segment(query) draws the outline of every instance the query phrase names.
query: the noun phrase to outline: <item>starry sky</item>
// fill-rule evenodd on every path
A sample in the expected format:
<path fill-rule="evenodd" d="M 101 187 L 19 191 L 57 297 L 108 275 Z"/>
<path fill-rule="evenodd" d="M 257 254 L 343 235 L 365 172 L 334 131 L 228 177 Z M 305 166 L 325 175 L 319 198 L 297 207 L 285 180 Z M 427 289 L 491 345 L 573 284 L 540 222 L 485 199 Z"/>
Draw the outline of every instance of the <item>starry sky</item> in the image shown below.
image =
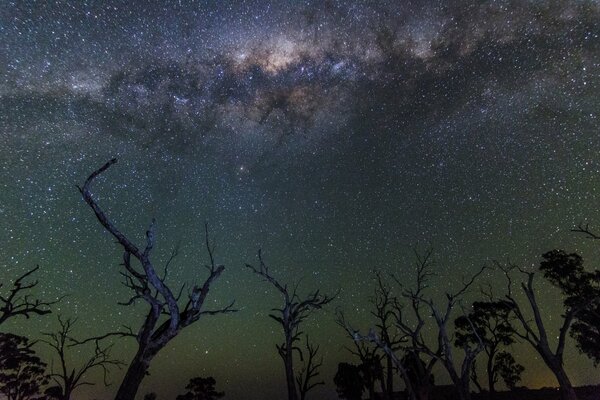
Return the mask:
<path fill-rule="evenodd" d="M 216 258 L 227 268 L 210 293 L 215 308 L 235 298 L 239 313 L 204 319 L 185 331 L 156 358 L 139 393 L 157 391 L 160 397 L 181 393 L 190 377 L 212 375 L 229 399 L 283 399 L 286 382 L 275 347 L 282 333 L 266 314 L 281 301 L 273 289 L 243 267 L 245 262 L 255 262 L 259 247 L 275 276 L 286 283 L 301 280 L 300 291 L 341 292 L 336 302 L 307 321 L 306 330 L 323 351 L 325 386 L 318 390 L 319 398 L 335 398 L 332 380 L 339 361 L 355 361 L 341 346 L 350 345 L 333 319 L 338 306 L 356 326 L 366 330 L 371 324 L 368 300 L 374 289 L 373 269 L 412 277 L 411 246 L 433 246 L 438 277 L 429 291 L 434 299 L 459 286 L 462 278 L 492 260 L 510 260 L 531 268 L 543 252 L 558 247 L 581 252 L 590 267 L 598 267 L 600 248 L 568 230 L 581 221 L 600 226 L 600 86 L 600 3 L 596 1 L 233 1 L 5 1 L 0 3 L 0 278 L 7 281 L 39 263 L 37 294 L 52 299 L 68 293 L 54 311 L 80 320 L 75 333 L 83 337 L 140 321 L 145 307 L 120 307 L 115 303 L 129 298 L 118 274 L 121 250 L 100 226 L 74 186 L 113 156 L 120 159 L 94 186 L 95 196 L 120 228 L 140 244 L 151 217 L 157 217 L 156 264 L 166 261 L 174 245 L 181 249 L 170 274 L 171 283 L 204 280 L 203 222 L 207 221 L 217 247 Z M 556 384 L 548 370 L 524 345 L 515 346 L 517 357 L 527 368 L 523 383 L 533 387 Z M 565 361 L 575 384 L 599 383 L 591 363 L 570 347 Z M 32 336 L 57 327 L 54 316 L 10 323 L 10 330 Z M 560 301 L 548 286 L 539 285 L 550 327 L 560 322 Z M 80 391 L 80 398 L 108 398 L 117 388 L 97 386 Z M 114 346 L 126 361 L 133 352 L 133 342 L 119 341 Z M 490 272 L 484 278 L 501 290 L 500 281 Z"/>

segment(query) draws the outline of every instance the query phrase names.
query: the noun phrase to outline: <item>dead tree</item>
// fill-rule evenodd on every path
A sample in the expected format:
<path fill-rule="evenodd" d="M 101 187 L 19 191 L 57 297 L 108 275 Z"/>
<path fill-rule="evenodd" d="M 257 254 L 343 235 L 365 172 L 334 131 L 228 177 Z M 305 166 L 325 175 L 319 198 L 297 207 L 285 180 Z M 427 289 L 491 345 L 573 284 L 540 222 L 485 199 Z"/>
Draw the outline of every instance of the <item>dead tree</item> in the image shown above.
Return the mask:
<path fill-rule="evenodd" d="M 518 328 L 515 329 L 515 335 L 531 345 L 538 353 L 557 379 L 560 389 L 562 400 L 576 400 L 577 396 L 569 378 L 564 368 L 564 352 L 567 335 L 574 319 L 580 311 L 584 310 L 587 302 L 585 293 L 590 283 L 581 278 L 585 276 L 581 262 L 581 258 L 577 255 L 555 250 L 544 254 L 540 270 L 544 271 L 544 275 L 567 296 L 562 324 L 557 335 L 549 334 L 544 323 L 541 310 L 535 294 L 534 281 L 535 273 L 526 271 L 515 265 L 503 266 L 496 264 L 504 273 L 507 280 L 507 290 L 506 299 L 512 308 L 515 315 Z M 533 321 L 527 316 L 524 309 L 513 293 L 513 284 L 511 273 L 514 269 L 519 272 L 527 279 L 520 284 L 522 290 L 526 297 L 528 306 L 533 317 Z M 552 348 L 549 337 L 557 336 L 556 346 Z M 568 292 L 572 290 L 579 291 L 579 294 Z"/>
<path fill-rule="evenodd" d="M 258 255 L 259 267 L 257 268 L 250 264 L 245 265 L 256 274 L 262 277 L 277 289 L 283 297 L 283 307 L 271 309 L 274 312 L 268 315 L 282 326 L 284 333 L 284 342 L 280 345 L 276 345 L 278 352 L 284 363 L 286 377 L 288 396 L 288 400 L 298 400 L 299 395 L 296 386 L 294 370 L 294 359 L 293 354 L 295 350 L 303 360 L 303 351 L 295 344 L 300 340 L 303 333 L 300 329 L 300 325 L 315 309 L 320 309 L 331 302 L 335 297 L 320 294 L 319 290 L 314 291 L 302 300 L 297 293 L 298 284 L 294 286 L 293 290 L 289 290 L 287 284 L 283 285 L 272 276 L 262 257 L 260 249 Z"/>
<path fill-rule="evenodd" d="M 366 388 L 369 394 L 369 399 L 375 399 L 375 382 L 378 380 L 383 380 L 383 372 L 381 364 L 381 357 L 379 353 L 380 347 L 373 345 L 367 340 L 356 340 L 357 331 L 353 329 L 346 319 L 342 310 L 336 310 L 336 322 L 346 333 L 354 345 L 354 348 L 344 346 L 344 348 L 357 357 L 358 357 L 361 363 L 360 368 Z"/>
<path fill-rule="evenodd" d="M 320 375 L 320 371 L 319 371 L 323 364 L 323 360 L 322 356 L 317 360 L 317 355 L 319 351 L 319 345 L 312 345 L 309 341 L 308 335 L 306 335 L 306 340 L 305 345 L 306 353 L 303 354 L 305 361 L 303 368 L 296 376 L 296 383 L 298 387 L 300 398 L 300 400 L 306 400 L 307 393 L 315 387 L 326 384 L 323 381 L 314 381 Z"/>
<path fill-rule="evenodd" d="M 396 353 L 403 347 L 401 346 L 405 341 L 406 337 L 399 331 L 394 322 L 395 315 L 394 311 L 394 307 L 396 299 L 392 294 L 391 290 L 384 282 L 381 273 L 377 271 L 375 273 L 377 280 L 377 287 L 375 291 L 375 295 L 371 301 L 374 309 L 371 313 L 376 319 L 376 327 L 379 337 L 386 345 L 392 353 Z M 382 387 L 385 398 L 390 399 L 394 398 L 394 372 L 395 366 L 392 358 L 389 354 L 385 354 L 386 366 L 386 374 L 385 379 L 382 379 Z"/>
<path fill-rule="evenodd" d="M 341 309 L 337 311 L 336 322 L 343 328 L 354 343 L 355 349 L 347 349 L 353 354 L 359 357 L 362 363 L 362 368 L 370 398 L 374 398 L 374 380 L 379 380 L 384 398 L 389 399 L 393 398 L 395 369 L 399 369 L 395 364 L 391 355 L 401 350 L 405 337 L 397 329 L 394 321 L 395 315 L 394 308 L 396 300 L 389 286 L 384 283 L 384 279 L 379 271 L 375 271 L 377 286 L 374 294 L 369 300 L 372 306 L 371 314 L 375 319 L 375 326 L 378 339 L 390 349 L 389 354 L 384 351 L 382 355 L 377 353 L 383 349 L 370 343 L 374 341 L 356 341 L 354 336 L 356 332 L 348 324 Z M 385 375 L 381 364 L 381 360 L 385 360 Z"/>
<path fill-rule="evenodd" d="M 412 382 L 409 376 L 408 372 L 399 356 L 394 352 L 391 349 L 386 342 L 382 341 L 374 329 L 371 329 L 367 335 L 363 335 L 358 331 L 354 331 L 353 335 L 354 341 L 366 341 L 374 344 L 378 348 L 383 351 L 386 356 L 390 357 L 395 367 L 397 368 L 405 382 L 407 394 L 410 400 L 417 400 L 416 393 L 412 385 Z"/>
<path fill-rule="evenodd" d="M 395 319 L 397 327 L 404 333 L 408 342 L 408 353 L 412 353 L 412 357 L 420 358 L 424 341 L 423 330 L 425 326 L 425 322 L 422 299 L 426 290 L 429 286 L 429 280 L 434 275 L 431 270 L 433 250 L 429 249 L 422 253 L 414 250 L 415 261 L 416 279 L 414 287 L 410 288 L 405 288 L 402 293 L 402 297 L 407 303 L 407 305 L 402 305 L 399 299 L 395 299 L 395 308 L 396 312 Z M 416 367 L 419 368 L 418 375 L 423 378 L 413 382 L 410 378 L 410 374 L 406 374 L 405 382 L 408 380 L 411 384 L 406 386 L 414 393 L 410 395 L 419 400 L 427 400 L 432 388 L 432 380 L 428 378 L 433 375 L 433 369 L 439 358 L 435 356 L 428 358 L 427 362 L 416 363 Z M 404 310 L 407 308 L 411 311 L 414 323 L 411 325 L 405 318 Z M 402 289 L 405 285 L 395 276 L 392 277 Z M 418 387 L 414 387 L 414 383 L 418 383 Z M 425 352 L 427 356 L 430 353 Z"/>
<path fill-rule="evenodd" d="M 46 301 L 38 299 L 32 299 L 28 292 L 33 289 L 38 285 L 38 281 L 26 282 L 27 278 L 36 272 L 40 268 L 37 266 L 16 279 L 6 295 L 0 295 L 0 325 L 9 319 L 15 317 L 22 316 L 28 319 L 32 315 L 45 315 L 51 313 L 50 306 L 57 303 L 60 299 L 55 301 Z M 0 289 L 3 286 L 0 282 Z"/>
<path fill-rule="evenodd" d="M 152 358 L 185 328 L 196 322 L 203 316 L 235 312 L 233 302 L 224 308 L 213 310 L 205 310 L 204 305 L 212 283 L 223 273 L 224 265 L 216 265 L 213 254 L 213 248 L 209 242 L 208 229 L 205 224 L 206 239 L 205 243 L 209 258 L 209 264 L 205 266 L 209 274 L 202 285 L 194 285 L 186 300 L 180 304 L 180 298 L 183 291 L 183 285 L 177 295 L 166 283 L 169 261 L 165 268 L 163 276 L 159 275 L 150 257 L 155 244 L 155 223 L 154 219 L 146 233 L 146 243 L 144 248 L 139 247 L 119 230 L 100 207 L 90 192 L 92 182 L 118 160 L 112 159 L 90 175 L 79 189 L 86 203 L 91 207 L 100 223 L 116 240 L 123 249 L 123 270 L 124 284 L 133 291 L 133 296 L 123 305 L 130 305 L 140 299 L 148 304 L 148 311 L 142 324 L 136 332 L 118 332 L 117 335 L 134 337 L 137 342 L 137 351 L 128 368 L 116 395 L 115 400 L 133 400 L 143 379 L 147 374 Z M 132 258 L 138 262 L 139 266 L 134 265 Z M 112 334 L 102 336 L 107 337 Z"/>
<path fill-rule="evenodd" d="M 111 357 L 110 352 L 112 346 L 101 346 L 99 339 L 94 342 L 94 350 L 92 355 L 88 357 L 86 361 L 77 368 L 74 368 L 68 365 L 68 353 L 70 348 L 80 347 L 85 341 L 79 341 L 71 336 L 72 329 L 76 321 L 71 319 L 63 320 L 59 315 L 58 319 L 60 328 L 57 332 L 47 333 L 43 333 L 46 338 L 41 341 L 51 347 L 58 357 L 58 368 L 52 363 L 49 377 L 56 385 L 48 389 L 46 393 L 60 400 L 70 400 L 72 395 L 75 390 L 83 386 L 90 386 L 95 384 L 93 382 L 86 380 L 86 375 L 93 370 L 98 369 L 102 371 L 104 384 L 108 386 L 108 378 L 109 370 L 114 367 L 120 367 L 125 364 Z"/>
<path fill-rule="evenodd" d="M 467 343 L 462 347 L 463 353 L 462 362 L 458 365 L 454 354 L 453 341 L 449 325 L 453 320 L 453 316 L 461 299 L 484 271 L 484 267 L 464 281 L 460 289 L 453 293 L 445 293 L 446 300 L 442 307 L 438 306 L 433 300 L 425 296 L 424 292 L 428 285 L 429 278 L 434 274 L 430 271 L 432 251 L 428 250 L 423 256 L 416 252 L 416 263 L 417 271 L 416 288 L 406 289 L 402 292 L 402 296 L 408 304 L 409 313 L 415 323 L 410 323 L 406 317 L 405 306 L 399 301 L 396 308 L 396 322 L 398 327 L 410 340 L 412 349 L 417 354 L 424 354 L 430 358 L 426 368 L 430 372 L 436 360 L 442 363 L 457 390 L 460 400 L 467 400 L 471 399 L 470 382 L 472 365 L 476 357 L 484 348 L 482 340 L 478 340 L 476 344 Z M 432 345 L 425 338 L 422 331 L 425 325 L 424 313 L 429 314 L 434 319 L 437 338 Z M 403 286 L 401 280 L 394 276 L 394 278 L 399 285 Z"/>

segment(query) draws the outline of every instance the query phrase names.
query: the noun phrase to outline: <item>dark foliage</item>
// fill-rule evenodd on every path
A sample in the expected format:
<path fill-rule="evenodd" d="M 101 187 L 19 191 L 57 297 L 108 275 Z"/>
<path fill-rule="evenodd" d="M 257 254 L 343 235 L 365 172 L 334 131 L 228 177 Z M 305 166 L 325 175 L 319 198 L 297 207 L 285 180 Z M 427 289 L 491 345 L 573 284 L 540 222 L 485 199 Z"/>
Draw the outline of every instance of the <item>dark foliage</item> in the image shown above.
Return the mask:
<path fill-rule="evenodd" d="M 363 391 L 365 387 L 365 382 L 361 370 L 361 366 L 359 366 L 347 363 L 339 363 L 337 372 L 334 378 L 334 382 L 336 386 L 336 390 L 340 398 L 351 400 L 361 400 Z"/>
<path fill-rule="evenodd" d="M 586 355 L 593 361 L 595 366 L 600 365 L 600 298 L 598 298 L 592 302 L 588 306 L 578 314 L 571 328 L 571 336 L 576 340 L 577 348 Z"/>
<path fill-rule="evenodd" d="M 427 364 L 420 358 L 418 353 L 414 351 L 408 351 L 402 359 L 402 363 L 406 371 L 406 375 L 410 381 L 412 389 L 415 393 L 417 399 L 427 398 L 431 389 L 434 384 L 434 376 L 429 368 L 427 368 Z"/>
<path fill-rule="evenodd" d="M 582 257 L 575 253 L 569 254 L 558 250 L 554 250 L 544 255 L 545 259 L 540 266 L 540 270 L 544 272 L 544 276 L 555 286 L 560 288 L 565 297 L 564 303 L 566 307 L 576 310 L 570 333 L 575 340 L 579 350 L 593 360 L 596 366 L 600 363 L 600 271 L 596 270 L 592 272 L 585 271 Z"/>
<path fill-rule="evenodd" d="M 550 283 L 561 291 L 564 299 L 564 311 L 562 315 L 562 322 L 558 334 L 548 332 L 542 316 L 543 310 L 538 302 L 534 283 L 535 273 L 526 271 L 514 265 L 504 269 L 508 282 L 508 291 L 506 299 L 513 309 L 515 317 L 515 335 L 530 344 L 542 358 L 547 366 L 553 373 L 558 381 L 562 400 L 576 400 L 577 396 L 569 377 L 564 367 L 564 353 L 567 334 L 576 320 L 597 298 L 597 272 L 591 273 L 583 270 L 583 260 L 578 254 L 566 252 L 562 250 L 553 250 L 542 254 L 539 270 Z M 512 279 L 509 272 L 516 269 L 528 279 L 520 285 L 527 299 L 527 305 L 533 315 L 533 319 L 526 315 L 524 309 L 512 294 Z M 549 338 L 556 335 L 557 340 L 554 348 Z"/>
<path fill-rule="evenodd" d="M 184 394 L 177 396 L 176 400 L 212 400 L 219 399 L 224 397 L 224 392 L 217 392 L 215 388 L 216 380 L 212 377 L 204 378 L 200 377 L 192 378 L 186 388 L 189 391 Z"/>
<path fill-rule="evenodd" d="M 48 383 L 48 378 L 45 374 L 46 364 L 37 356 L 32 348 L 33 343 L 25 337 L 7 333 L 0 333 L 0 394 L 4 395 L 7 400 L 15 400 L 44 399 L 45 397 L 41 395 L 42 387 Z"/>
<path fill-rule="evenodd" d="M 511 303 L 501 300 L 496 301 L 477 301 L 473 303 L 471 312 L 467 315 L 461 316 L 455 320 L 456 335 L 455 342 L 456 346 L 461 347 L 470 344 L 476 344 L 481 340 L 484 346 L 484 352 L 487 357 L 486 368 L 488 380 L 488 389 L 492 395 L 495 391 L 495 383 L 498 383 L 499 365 L 496 359 L 502 346 L 507 346 L 514 343 L 514 330 L 511 324 L 512 308 Z M 476 373 L 472 374 L 476 377 Z"/>
<path fill-rule="evenodd" d="M 505 351 L 498 353 L 494 361 L 495 369 L 500 377 L 502 378 L 508 389 L 512 391 L 515 390 L 517 384 L 521 379 L 521 375 L 525 368 L 521 365 L 516 362 L 514 358 L 510 353 Z"/>

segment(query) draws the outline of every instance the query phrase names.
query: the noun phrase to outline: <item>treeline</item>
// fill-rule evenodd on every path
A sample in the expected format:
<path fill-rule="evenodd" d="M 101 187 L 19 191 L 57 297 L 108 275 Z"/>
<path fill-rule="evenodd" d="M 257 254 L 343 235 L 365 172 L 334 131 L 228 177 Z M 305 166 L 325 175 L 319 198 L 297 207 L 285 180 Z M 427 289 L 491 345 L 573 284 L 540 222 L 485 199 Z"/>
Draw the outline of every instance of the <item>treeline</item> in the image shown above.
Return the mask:
<path fill-rule="evenodd" d="M 367 331 L 357 330 L 341 309 L 336 311 L 336 321 L 348 337 L 347 349 L 356 361 L 340 363 L 334 381 L 340 398 L 359 400 L 366 394 L 369 399 L 395 400 L 399 386 L 404 389 L 404 399 L 429 400 L 435 392 L 434 368 L 439 365 L 448 375 L 460 400 L 470 400 L 474 389 L 494 399 L 497 385 L 501 380 L 510 391 L 518 387 L 524 367 L 511 355 L 510 346 L 517 341 L 528 344 L 556 377 L 562 400 L 576 400 L 577 396 L 564 365 L 565 344 L 569 335 L 574 339 L 579 350 L 597 364 L 600 360 L 600 271 L 587 271 L 579 254 L 556 250 L 543 254 L 537 271 L 526 270 L 514 264 L 485 266 L 469 277 L 455 290 L 436 297 L 430 288 L 448 287 L 435 281 L 432 251 L 415 252 L 415 279 L 376 271 L 372 274 L 377 288 L 369 300 L 375 324 Z M 139 246 L 122 233 L 96 201 L 90 190 L 94 180 L 115 163 L 113 159 L 91 174 L 79 190 L 101 225 L 111 234 L 123 251 L 121 276 L 132 296 L 122 305 L 144 302 L 147 306 L 142 324 L 93 337 L 78 338 L 72 333 L 76 320 L 58 317 L 59 330 L 45 333 L 38 342 L 9 333 L 0 333 L 0 394 L 10 400 L 51 399 L 69 400 L 78 388 L 95 384 L 88 379 L 92 372 L 100 372 L 106 385 L 111 371 L 125 366 L 125 373 L 115 395 L 115 400 L 134 400 L 155 356 L 183 330 L 202 318 L 237 312 L 234 302 L 216 309 L 207 308 L 209 292 L 226 268 L 216 261 L 207 225 L 205 231 L 206 265 L 206 278 L 189 286 L 186 296 L 183 284 L 174 285 L 168 281 L 169 269 L 178 252 L 176 248 L 160 269 L 152 261 L 155 238 L 154 220 L 147 231 L 145 245 Z M 307 400 L 312 390 L 325 382 L 319 376 L 323 361 L 319 347 L 302 329 L 303 322 L 314 312 L 330 304 L 338 296 L 323 294 L 318 289 L 301 295 L 298 285 L 282 282 L 272 273 L 259 250 L 257 264 L 246 264 L 247 268 L 281 296 L 281 304 L 268 315 L 281 328 L 283 339 L 276 349 L 283 362 L 288 400 Z M 42 316 L 50 313 L 56 301 L 45 301 L 31 294 L 39 283 L 31 280 L 37 267 L 16 279 L 0 296 L 0 325 L 12 318 Z M 549 312 L 537 299 L 539 275 L 562 297 L 563 306 L 559 331 L 550 331 L 546 326 Z M 219 399 L 225 394 L 216 390 L 214 377 L 194 377 L 178 399 Z M 115 337 L 136 343 L 136 354 L 126 363 L 110 354 Z M 54 356 L 50 367 L 36 355 L 33 347 L 37 342 L 52 349 Z M 502 275 L 502 290 L 496 293 L 484 279 L 486 272 Z M 600 239 L 588 226 L 579 226 L 575 231 L 593 239 Z M 69 354 L 88 354 L 79 365 L 71 365 Z M 477 288 L 478 298 L 470 304 L 465 304 Z M 157 399 L 151 392 L 145 400 Z"/>

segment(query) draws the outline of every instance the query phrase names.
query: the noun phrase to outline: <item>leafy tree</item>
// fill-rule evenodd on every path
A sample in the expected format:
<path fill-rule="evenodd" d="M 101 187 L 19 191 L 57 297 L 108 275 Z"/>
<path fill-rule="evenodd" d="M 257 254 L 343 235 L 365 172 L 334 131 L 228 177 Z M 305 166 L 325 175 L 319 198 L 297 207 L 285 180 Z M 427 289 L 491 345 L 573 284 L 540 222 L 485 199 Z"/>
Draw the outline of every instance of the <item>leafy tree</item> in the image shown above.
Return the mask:
<path fill-rule="evenodd" d="M 596 271 L 587 273 L 588 283 L 588 290 L 591 294 L 582 300 L 588 303 L 576 316 L 571 328 L 570 334 L 576 340 L 576 344 L 579 350 L 590 358 L 597 367 L 600 362 L 600 273 L 597 269 Z M 583 233 L 589 238 L 596 240 L 600 240 L 600 236 L 590 230 L 588 226 L 579 225 L 578 229 L 573 229 L 574 232 Z M 577 293 L 577 289 L 572 295 L 576 300 Z"/>
<path fill-rule="evenodd" d="M 511 354 L 505 351 L 501 351 L 496 357 L 495 360 L 495 367 L 498 374 L 503 380 L 506 385 L 511 391 L 515 389 L 516 385 L 521 379 L 521 375 L 525 368 L 521 365 L 517 363 Z"/>
<path fill-rule="evenodd" d="M 336 390 L 340 398 L 351 400 L 360 400 L 362 397 L 363 390 L 365 386 L 365 382 L 361 370 L 361 366 L 359 366 L 347 363 L 339 363 L 337 372 L 334 378 L 334 382 L 336 386 Z"/>
<path fill-rule="evenodd" d="M 600 365 L 600 294 L 598 298 L 590 302 L 588 306 L 583 309 L 576 317 L 572 325 L 570 334 L 575 339 L 577 347 L 581 353 L 585 354 L 593 361 L 595 366 Z"/>
<path fill-rule="evenodd" d="M 577 253 L 567 253 L 562 250 L 552 250 L 542 255 L 539 270 L 548 281 L 562 292 L 564 300 L 564 311 L 562 317 L 563 321 L 558 334 L 551 334 L 546 329 L 534 286 L 535 272 L 528 272 L 514 265 L 504 269 L 508 282 L 508 291 L 506 298 L 513 310 L 518 327 L 515 331 L 516 335 L 531 345 L 538 353 L 555 376 L 559 384 L 562 400 L 575 400 L 577 397 L 568 375 L 564 368 L 564 353 L 566 338 L 573 322 L 588 309 L 590 305 L 597 301 L 597 273 L 585 272 L 583 265 L 583 259 Z M 525 313 L 524 309 L 514 296 L 512 290 L 512 279 L 509 273 L 514 269 L 520 271 L 527 279 L 520 285 L 527 299 L 526 303 L 533 315 L 533 319 L 529 318 Z M 553 335 L 558 338 L 554 349 L 550 339 Z"/>
<path fill-rule="evenodd" d="M 224 392 L 217 392 L 215 389 L 216 380 L 212 377 L 204 378 L 200 377 L 192 378 L 186 388 L 189 391 L 184 394 L 177 396 L 176 400 L 213 400 L 218 399 L 224 397 Z"/>
<path fill-rule="evenodd" d="M 509 302 L 502 300 L 497 301 L 478 301 L 473 303 L 471 312 L 467 315 L 461 316 L 455 320 L 456 333 L 455 346 L 462 347 L 468 344 L 477 344 L 481 340 L 484 346 L 483 351 L 487 357 L 486 369 L 488 381 L 488 389 L 490 394 L 490 398 L 494 398 L 495 388 L 495 384 L 498 380 L 498 372 L 496 361 L 496 357 L 503 346 L 507 346 L 514 343 L 514 331 L 510 321 L 512 311 L 512 307 Z"/>
<path fill-rule="evenodd" d="M 29 339 L 25 337 L 7 333 L 0 333 L 0 394 L 4 395 L 7 400 L 17 400 L 40 399 L 44 398 L 41 394 L 42 387 L 48 383 L 48 378 L 45 374 L 46 364 L 37 356 L 32 348 L 33 344 Z"/>

